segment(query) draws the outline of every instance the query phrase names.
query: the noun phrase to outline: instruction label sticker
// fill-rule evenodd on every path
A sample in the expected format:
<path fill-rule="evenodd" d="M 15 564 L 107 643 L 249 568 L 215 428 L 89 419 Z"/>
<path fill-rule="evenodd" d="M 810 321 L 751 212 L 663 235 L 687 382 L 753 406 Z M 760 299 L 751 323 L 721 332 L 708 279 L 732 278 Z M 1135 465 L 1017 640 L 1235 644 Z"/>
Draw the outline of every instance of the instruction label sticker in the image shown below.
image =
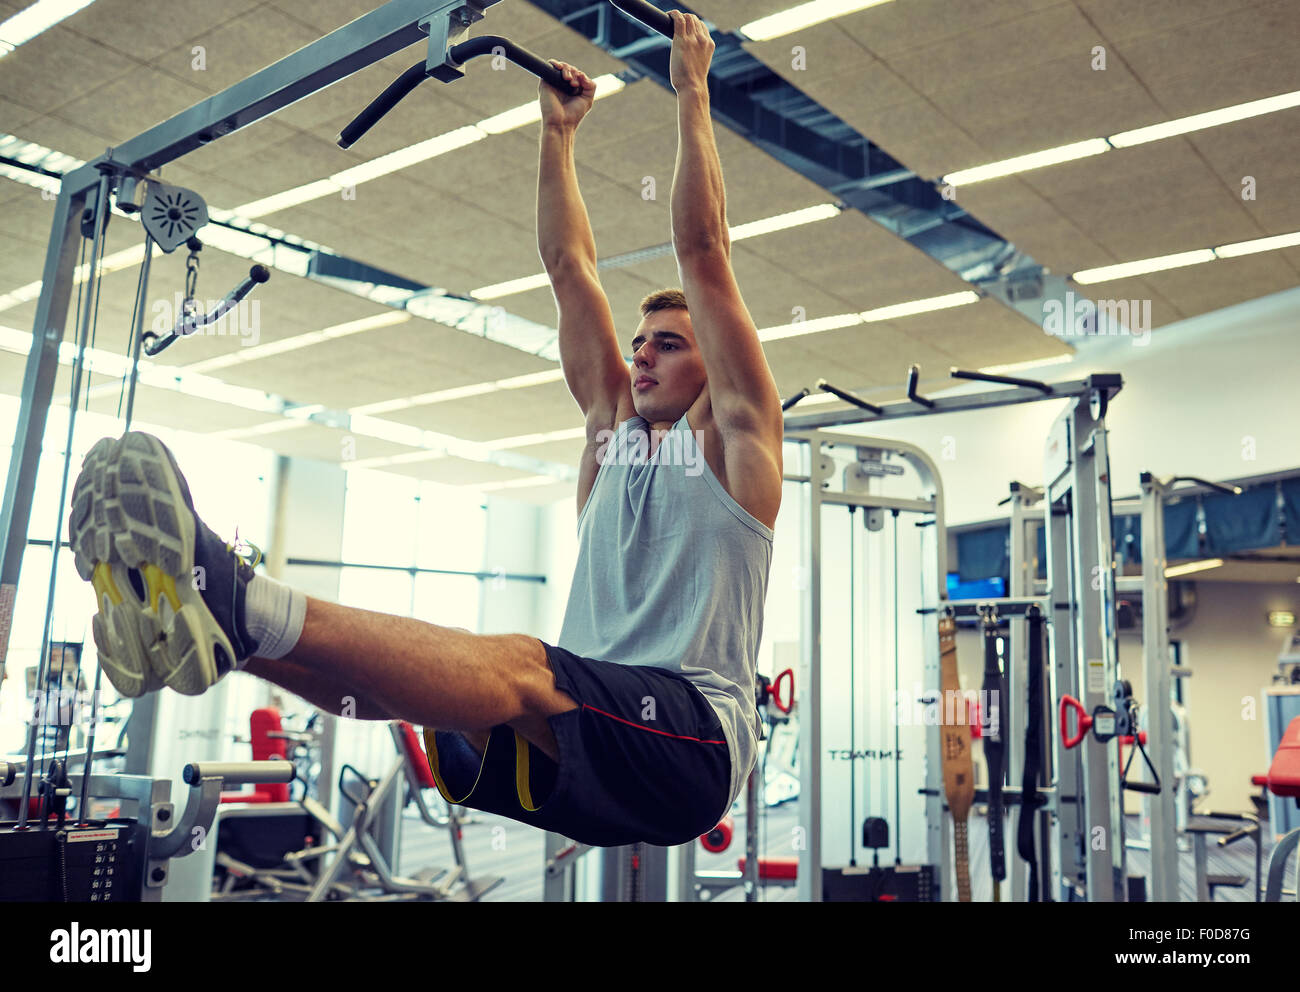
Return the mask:
<path fill-rule="evenodd" d="M 1092 693 L 1105 693 L 1106 689 L 1105 664 L 1104 660 L 1096 659 L 1089 659 L 1087 674 L 1087 692 Z"/>

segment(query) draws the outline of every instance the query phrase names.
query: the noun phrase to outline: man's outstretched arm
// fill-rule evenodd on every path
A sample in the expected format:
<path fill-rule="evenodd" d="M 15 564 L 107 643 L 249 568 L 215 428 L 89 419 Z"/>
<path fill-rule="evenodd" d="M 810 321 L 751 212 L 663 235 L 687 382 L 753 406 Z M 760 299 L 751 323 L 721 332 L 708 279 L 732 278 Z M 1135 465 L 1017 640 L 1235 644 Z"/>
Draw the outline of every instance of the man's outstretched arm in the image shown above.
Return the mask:
<path fill-rule="evenodd" d="M 732 271 L 723 176 L 710 116 L 707 76 L 714 45 L 699 18 L 673 11 L 674 35 L 670 72 L 678 97 L 679 142 L 671 199 L 673 243 L 695 334 L 707 372 L 711 405 L 724 437 L 730 432 L 759 436 L 779 450 L 782 427 L 780 398 L 753 321 L 743 301 Z"/>
<path fill-rule="evenodd" d="M 553 63 L 584 85 L 582 95 L 563 95 L 543 81 L 539 88 L 542 119 L 538 190 L 537 229 L 539 255 L 549 277 L 557 303 L 561 366 L 570 390 L 588 422 L 589 431 L 609 428 L 613 422 L 620 388 L 629 390 L 627 366 L 623 362 L 609 303 L 598 281 L 595 239 L 577 183 L 574 149 L 577 127 L 594 100 L 595 85 L 584 73 L 565 63 Z"/>

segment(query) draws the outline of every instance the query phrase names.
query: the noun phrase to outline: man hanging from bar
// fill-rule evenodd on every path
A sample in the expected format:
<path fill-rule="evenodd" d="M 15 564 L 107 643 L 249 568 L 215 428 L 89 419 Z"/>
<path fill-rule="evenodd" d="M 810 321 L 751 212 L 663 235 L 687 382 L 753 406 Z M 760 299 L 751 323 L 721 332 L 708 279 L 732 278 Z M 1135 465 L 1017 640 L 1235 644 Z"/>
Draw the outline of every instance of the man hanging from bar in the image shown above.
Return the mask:
<path fill-rule="evenodd" d="M 236 668 L 269 680 L 332 713 L 372 720 L 402 719 L 424 727 L 431 769 L 447 801 L 501 814 L 593 845 L 682 844 L 712 828 L 731 806 L 756 762 L 759 725 L 755 702 L 756 663 L 781 485 L 782 414 L 777 388 L 732 272 L 723 180 L 710 119 L 707 78 L 714 45 L 700 19 L 674 10 L 670 77 L 678 98 L 679 143 L 671 200 L 672 234 L 683 288 L 654 293 L 642 303 L 630 371 L 622 359 L 610 306 L 599 284 L 593 236 L 577 186 L 573 152 L 576 129 L 592 104 L 596 87 L 582 71 L 554 62 L 583 92 L 567 96 L 543 82 L 538 215 L 539 250 L 558 302 L 561 366 L 588 428 L 578 481 L 579 555 L 558 645 L 521 634 L 487 635 L 331 604 L 259 575 L 200 520 L 180 468 L 161 441 L 142 432 L 100 441 L 88 456 L 74 490 L 69 525 L 79 573 L 93 583 L 100 609 L 92 624 L 101 664 L 120 694 L 138 696 L 165 686 L 196 695 Z"/>

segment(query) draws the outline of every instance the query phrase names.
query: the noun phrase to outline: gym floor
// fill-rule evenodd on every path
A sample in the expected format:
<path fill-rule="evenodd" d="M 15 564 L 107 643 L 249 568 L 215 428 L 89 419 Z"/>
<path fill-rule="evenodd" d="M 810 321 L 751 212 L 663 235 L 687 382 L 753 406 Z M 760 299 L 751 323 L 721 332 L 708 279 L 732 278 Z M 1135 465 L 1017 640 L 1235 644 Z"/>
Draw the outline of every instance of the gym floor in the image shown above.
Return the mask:
<path fill-rule="evenodd" d="M 484 902 L 539 902 L 543 900 L 542 872 L 544 833 L 495 815 L 474 813 L 475 821 L 464 828 L 465 855 L 474 872 L 504 876 L 504 882 L 486 896 Z M 428 866 L 450 863 L 450 849 L 442 833 L 420 828 L 420 821 L 408 817 L 404 820 L 398 869 L 406 875 Z M 992 887 L 988 864 L 988 834 L 983 817 L 971 816 L 969 842 L 972 899 L 975 903 L 992 901 Z M 789 855 L 787 838 L 798 821 L 797 805 L 787 804 L 767 810 L 762 846 L 764 856 Z M 1209 873 L 1254 876 L 1254 853 L 1249 840 L 1242 840 L 1222 852 L 1214 849 L 1214 838 L 1210 840 Z M 743 855 L 744 816 L 736 816 L 732 847 L 720 854 L 712 854 L 696 846 L 696 870 L 736 870 L 736 860 Z M 1180 855 L 1180 897 L 1183 902 L 1196 902 L 1196 881 L 1193 855 L 1190 850 Z M 1217 889 L 1214 898 L 1218 902 L 1248 902 L 1252 899 L 1249 887 Z M 1149 855 L 1142 850 L 1128 851 L 1129 874 L 1144 875 L 1149 871 Z M 794 888 L 772 886 L 763 890 L 760 901 L 796 901 Z M 744 891 L 738 887 L 714 895 L 710 901 L 744 902 Z M 1296 887 L 1296 862 L 1293 858 L 1284 887 Z M 505 845 L 493 847 L 497 826 L 504 828 Z M 1263 867 L 1265 881 L 1272 840 L 1264 844 Z M 1128 817 L 1129 833 L 1138 833 L 1137 817 Z M 888 862 L 882 851 L 882 863 Z"/>

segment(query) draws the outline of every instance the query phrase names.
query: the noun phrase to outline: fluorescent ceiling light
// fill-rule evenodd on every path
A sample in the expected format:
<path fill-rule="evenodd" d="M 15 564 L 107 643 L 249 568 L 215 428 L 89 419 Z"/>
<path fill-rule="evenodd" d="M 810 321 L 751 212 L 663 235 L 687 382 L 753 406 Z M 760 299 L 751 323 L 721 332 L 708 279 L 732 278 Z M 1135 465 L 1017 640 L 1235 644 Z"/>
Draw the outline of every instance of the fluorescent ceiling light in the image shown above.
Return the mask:
<path fill-rule="evenodd" d="M 7 165 L 0 164 L 0 175 L 13 181 L 39 189 L 48 191 L 57 195 L 61 187 L 61 181 L 49 176 L 45 176 Z"/>
<path fill-rule="evenodd" d="M 500 380 L 479 383 L 358 406 L 350 409 L 351 414 L 370 415 L 477 396 L 502 390 L 534 386 L 562 380 L 563 372 L 559 368 Z"/>
<path fill-rule="evenodd" d="M 747 37 L 755 41 L 769 40 L 805 27 L 850 14 L 867 8 L 885 3 L 890 0 L 814 0 L 741 25 L 740 31 Z"/>
<path fill-rule="evenodd" d="M 586 428 L 581 426 L 576 428 L 502 438 L 483 443 L 489 449 L 503 449 L 520 447 L 556 441 L 580 440 L 586 436 Z"/>
<path fill-rule="evenodd" d="M 728 237 L 733 242 L 835 217 L 842 212 L 840 207 L 834 204 L 820 204 L 814 206 L 766 218 L 729 228 Z M 535 275 L 481 287 L 471 291 L 469 295 L 480 300 L 489 300 L 549 286 L 550 277 L 544 272 Z"/>
<path fill-rule="evenodd" d="M 1073 353 L 1066 354 L 1045 358 L 982 368 L 978 370 L 987 374 L 1006 374 L 1040 367 L 1072 363 L 1076 357 Z"/>
<path fill-rule="evenodd" d="M 1123 148 L 1254 117 L 1300 106 L 1300 90 L 1283 94 L 1120 133 L 1109 137 L 1110 144 L 1117 148 Z"/>
<path fill-rule="evenodd" d="M 496 387 L 490 381 L 459 387 L 359 406 L 350 409 L 349 413 L 366 415 L 389 412 L 396 410 L 465 398 L 496 391 Z"/>
<path fill-rule="evenodd" d="M 1293 233 L 1231 244 L 1213 249 L 1215 255 L 1220 258 L 1236 257 L 1253 253 L 1296 246 L 1300 245 L 1300 232 Z"/>
<path fill-rule="evenodd" d="M 730 241 L 736 241 L 776 231 L 836 217 L 841 213 L 840 207 L 834 204 L 821 204 L 729 228 Z"/>
<path fill-rule="evenodd" d="M 0 57 L 92 4 L 95 0 L 39 0 L 0 24 Z"/>
<path fill-rule="evenodd" d="M 138 245 L 104 257 L 100 262 L 101 273 L 105 275 L 139 265 L 144 257 L 144 245 Z M 40 298 L 42 284 L 39 280 L 18 288 L 0 296 L 0 311 L 24 304 Z M 89 274 L 91 264 L 85 263 L 74 268 L 74 284 L 86 282 Z"/>
<path fill-rule="evenodd" d="M 1079 271 L 1070 277 L 1078 284 L 1085 285 L 1208 262 L 1214 260 L 1216 256 L 1212 249 L 1200 249 L 1192 251 Z"/>
<path fill-rule="evenodd" d="M 882 321 L 975 303 L 980 300 L 979 294 L 970 290 L 883 307 L 860 313 L 861 318 L 867 322 Z"/>
<path fill-rule="evenodd" d="M 207 372 L 247 362 L 260 360 L 353 334 L 406 322 L 412 318 L 400 310 L 375 315 L 350 322 L 260 345 L 241 347 L 226 354 L 188 364 L 183 367 L 187 372 Z"/>
<path fill-rule="evenodd" d="M 952 173 L 941 177 L 943 182 L 957 187 L 1102 153 L 1113 148 L 1124 148 L 1300 106 L 1300 90 L 1116 134 L 1104 139 L 1092 139 Z"/>
<path fill-rule="evenodd" d="M 488 300 L 549 286 L 550 282 L 549 276 L 544 272 L 532 276 L 520 278 L 479 288 L 471 291 L 469 295 L 479 300 Z"/>
<path fill-rule="evenodd" d="M 1165 578 L 1171 578 L 1213 569 L 1222 566 L 1225 562 L 1221 559 L 1211 559 L 1165 568 Z"/>
<path fill-rule="evenodd" d="M 228 429 L 211 433 L 204 436 L 228 440 L 234 440 L 281 432 L 299 428 L 306 426 L 306 422 L 286 419 L 279 419 L 249 427 Z"/>
<path fill-rule="evenodd" d="M 978 182 L 1100 154 L 1111 149 L 1106 140 L 1097 138 L 1036 152 L 952 173 L 942 177 L 942 183 L 960 187 Z"/>
<path fill-rule="evenodd" d="M 236 207 L 233 211 L 238 216 L 249 219 L 274 213 L 339 192 L 340 187 L 329 180 L 320 180 Z"/>
<path fill-rule="evenodd" d="M 346 471 L 361 470 L 371 470 L 393 465 L 407 464 L 415 462 L 433 460 L 447 456 L 444 451 L 436 451 L 423 450 L 391 456 L 383 456 L 341 463 L 341 467 Z"/>
<path fill-rule="evenodd" d="M 424 430 L 416 426 L 389 421 L 373 417 L 352 415 L 349 421 L 349 429 L 352 433 L 413 447 L 424 447 Z"/>
<path fill-rule="evenodd" d="M 476 126 L 488 134 L 500 134 L 541 120 L 540 102 L 533 100 L 478 122 Z M 622 80 L 611 74 L 606 74 L 592 79 L 596 85 L 595 100 L 599 100 L 622 90 L 625 86 Z"/>
<path fill-rule="evenodd" d="M 495 387 L 499 389 L 509 389 L 529 387 L 563 380 L 563 370 L 557 368 L 494 381 Z"/>
<path fill-rule="evenodd" d="M 400 149 L 330 176 L 328 181 L 340 188 L 356 185 L 412 166 L 486 138 L 489 134 L 475 125 L 468 125 Z"/>
<path fill-rule="evenodd" d="M 532 476 L 524 478 L 494 483 L 477 483 L 465 484 L 459 488 L 473 489 L 477 491 L 492 491 L 506 489 L 523 488 L 565 482 L 564 480 L 549 476 Z"/>
<path fill-rule="evenodd" d="M 760 341 L 765 342 L 833 330 L 855 325 L 863 322 L 860 314 L 850 313 L 831 316 L 760 329 L 758 333 Z"/>

